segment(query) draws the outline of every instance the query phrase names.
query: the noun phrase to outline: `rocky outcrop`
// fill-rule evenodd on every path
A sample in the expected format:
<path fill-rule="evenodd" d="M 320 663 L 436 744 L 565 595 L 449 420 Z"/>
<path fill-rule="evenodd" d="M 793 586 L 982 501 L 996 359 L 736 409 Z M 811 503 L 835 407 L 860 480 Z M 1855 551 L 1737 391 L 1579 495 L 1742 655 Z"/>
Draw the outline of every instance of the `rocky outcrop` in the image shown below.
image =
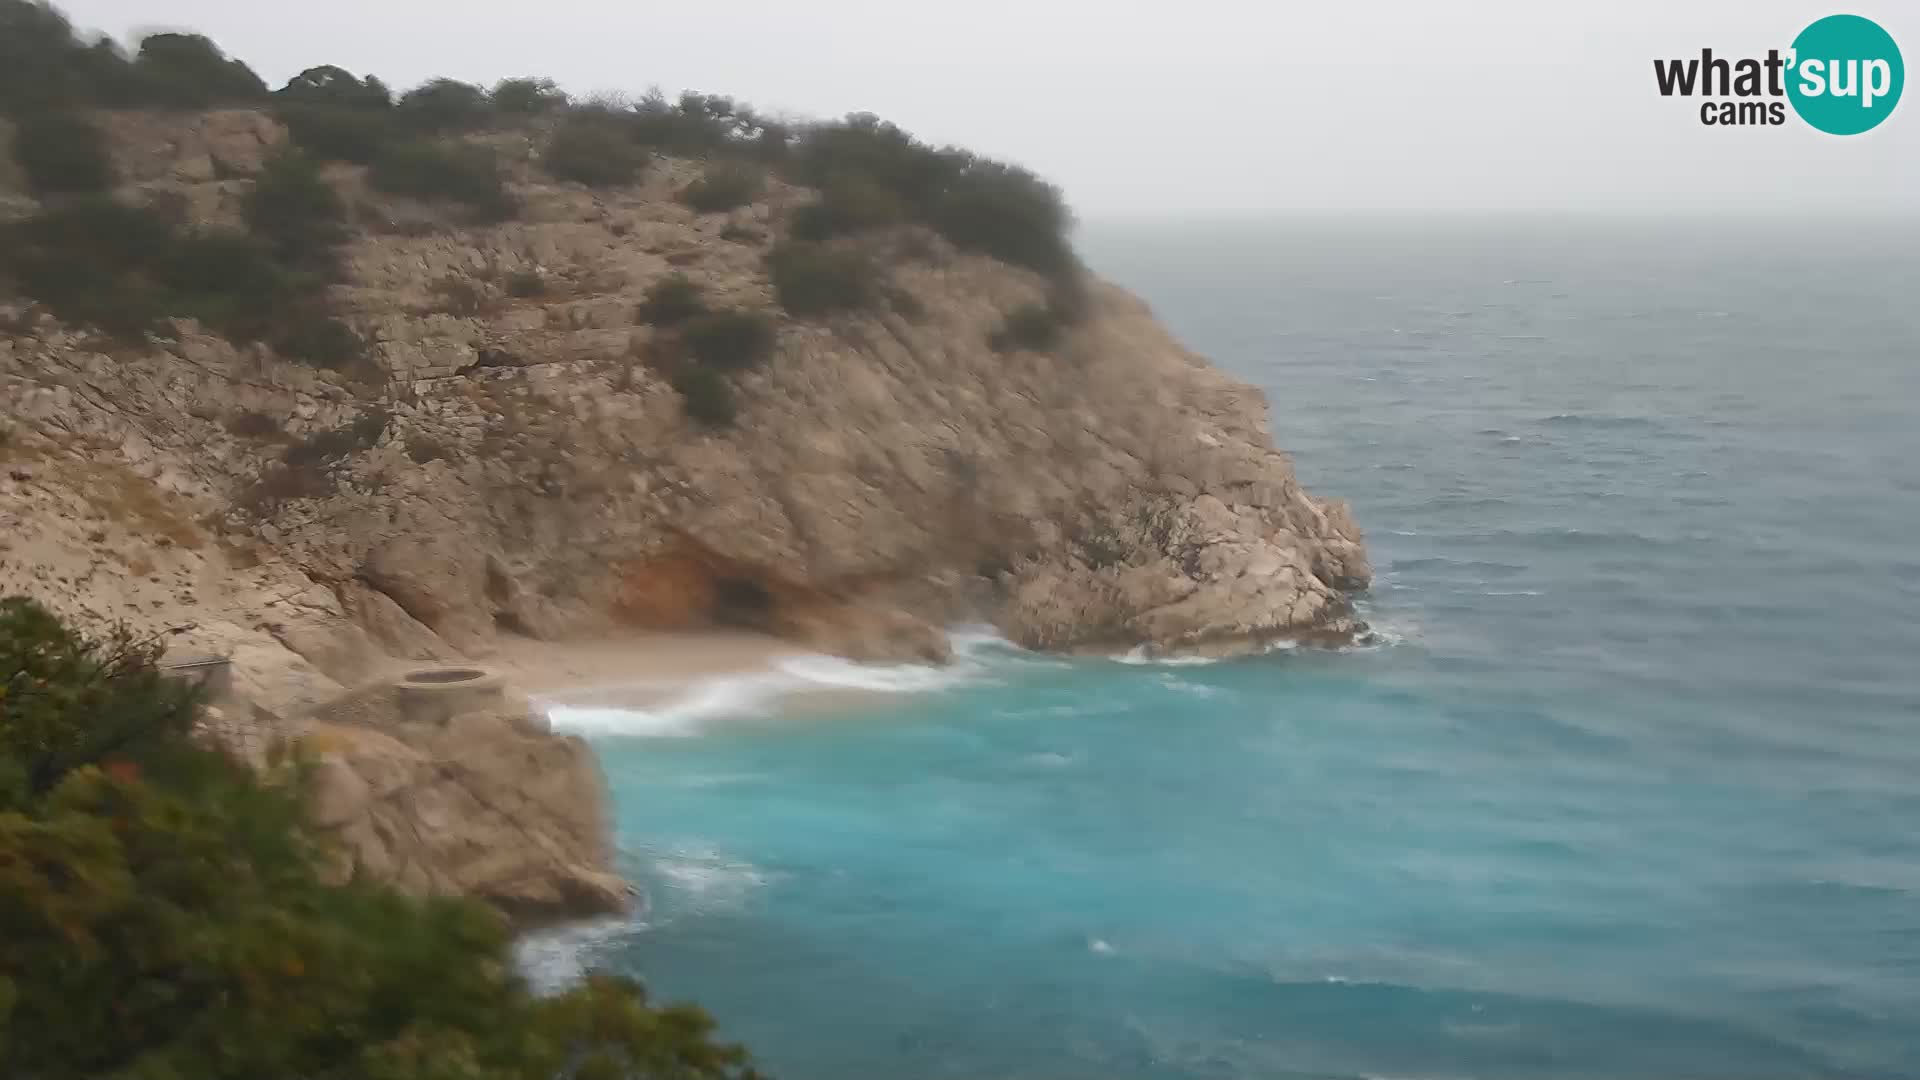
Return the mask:
<path fill-rule="evenodd" d="M 551 735 L 531 717 L 525 699 L 423 719 L 405 709 L 392 685 L 378 685 L 345 695 L 303 716 L 303 744 L 316 756 L 310 780 L 311 818 L 334 848 L 337 876 L 367 875 L 421 895 L 467 895 L 486 901 L 521 926 L 626 910 L 631 892 L 612 870 L 604 786 L 590 749 L 578 738 Z"/>
<path fill-rule="evenodd" d="M 374 647 L 405 656 L 484 655 L 499 633 L 554 637 L 609 628 L 644 608 L 647 625 L 691 625 L 728 619 L 724 597 L 757 587 L 775 603 L 751 624 L 872 658 L 939 655 L 923 627 L 957 617 L 986 618 L 1033 647 L 1234 651 L 1277 637 L 1338 638 L 1354 629 L 1346 594 L 1369 576 L 1360 535 L 1343 506 L 1309 497 L 1267 435 L 1263 397 L 1178 346 L 1139 301 L 1108 284 L 1091 284 L 1085 319 L 1048 352 L 997 352 L 988 341 L 1008 311 L 1043 298 L 1046 282 L 908 227 L 869 241 L 888 272 L 888 309 L 818 321 L 782 319 L 773 361 L 742 379 L 738 425 L 718 433 L 690 423 L 657 367 L 656 333 L 636 315 L 646 289 L 672 271 L 700 283 L 712 303 L 777 312 L 763 268 L 769 238 L 809 193 L 775 184 L 761 202 L 725 215 L 697 215 L 672 197 L 700 171 L 692 162 L 660 162 L 636 188 L 597 193 L 543 179 L 525 136 L 492 136 L 515 162 L 520 219 L 485 228 L 392 225 L 416 210 L 368 191 L 353 168 L 334 171 L 363 225 L 346 253 L 352 282 L 336 290 L 392 380 L 369 387 L 206 337 L 189 325 L 139 354 L 101 352 L 91 339 L 42 319 L 0 340 L 0 384 L 34 434 L 125 447 L 134 471 L 166 482 L 229 543 L 255 547 L 330 592 Z M 166 187 L 198 207 L 238 184 L 279 135 L 267 119 L 226 112 L 196 119 L 120 119 L 113 128 L 143 190 Z M 676 623 L 658 602 L 634 605 L 633 567 L 661 564 L 687 548 Z M 542 296 L 511 297 L 504 281 L 538 274 Z M 282 466 L 288 446 L 324 447 Z"/>

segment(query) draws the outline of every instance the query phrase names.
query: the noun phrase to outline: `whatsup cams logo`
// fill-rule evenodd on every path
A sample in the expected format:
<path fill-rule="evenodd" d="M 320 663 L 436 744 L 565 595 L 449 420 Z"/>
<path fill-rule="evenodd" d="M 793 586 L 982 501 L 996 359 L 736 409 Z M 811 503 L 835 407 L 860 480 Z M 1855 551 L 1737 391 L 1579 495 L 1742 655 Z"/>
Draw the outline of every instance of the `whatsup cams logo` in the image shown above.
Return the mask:
<path fill-rule="evenodd" d="M 1709 126 L 1783 125 L 1786 121 L 1788 105 L 1805 123 L 1834 136 L 1859 134 L 1878 126 L 1892 113 L 1900 98 L 1905 80 L 1901 53 L 1890 35 L 1874 21 L 1855 15 L 1834 15 L 1816 21 L 1801 32 L 1786 52 L 1771 48 L 1764 58 L 1728 59 L 1705 47 L 1698 58 L 1653 60 L 1656 85 L 1662 97 L 1700 97 L 1699 121 Z"/>

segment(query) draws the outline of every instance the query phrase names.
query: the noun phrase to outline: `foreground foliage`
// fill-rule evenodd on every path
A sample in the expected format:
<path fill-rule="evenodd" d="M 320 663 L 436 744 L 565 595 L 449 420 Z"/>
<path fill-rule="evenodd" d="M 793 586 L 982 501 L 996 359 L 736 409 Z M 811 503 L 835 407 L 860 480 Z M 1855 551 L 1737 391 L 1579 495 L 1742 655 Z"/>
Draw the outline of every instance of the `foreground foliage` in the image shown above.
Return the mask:
<path fill-rule="evenodd" d="M 512 972 L 505 929 L 495 915 L 465 900 L 417 900 L 366 882 L 331 887 L 322 881 L 323 854 L 303 824 L 296 767 L 284 766 L 265 779 L 188 740 L 194 695 L 153 672 L 154 650 L 120 635 L 98 644 L 78 637 L 29 600 L 0 600 L 0 1057 L 11 1080 L 256 1080 L 270 1076 L 323 1080 L 618 1080 L 754 1078 L 742 1049 L 713 1041 L 711 1020 L 695 1007 L 654 1005 L 632 980 L 598 976 L 562 996 L 535 998 Z"/>

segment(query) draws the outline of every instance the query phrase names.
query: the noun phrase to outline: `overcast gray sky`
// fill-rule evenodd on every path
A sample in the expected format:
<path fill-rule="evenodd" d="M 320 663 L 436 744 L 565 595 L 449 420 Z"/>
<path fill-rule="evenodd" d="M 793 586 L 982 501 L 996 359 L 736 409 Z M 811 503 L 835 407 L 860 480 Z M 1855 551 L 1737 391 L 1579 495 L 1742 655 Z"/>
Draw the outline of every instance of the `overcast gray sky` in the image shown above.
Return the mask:
<path fill-rule="evenodd" d="M 1920 2 L 1883 0 L 1829 6 L 1832 0 L 1383 0 L 1335 5 L 1223 0 L 962 0 L 937 4 L 864 0 L 516 0 L 73 0 L 59 5 L 81 27 L 123 36 L 164 27 L 204 31 L 276 86 L 304 67 L 330 62 L 404 87 L 438 74 L 486 84 L 506 75 L 549 74 L 573 92 L 689 88 L 730 94 L 764 107 L 817 117 L 872 110 L 935 142 L 951 142 L 1024 163 L 1063 186 L 1083 218 L 1178 216 L 1264 210 L 1669 210 L 1687 213 L 1804 211 L 1920 214 L 1920 90 L 1874 132 L 1844 139 L 1821 135 L 1792 117 L 1784 127 L 1702 127 L 1696 101 L 1658 97 L 1650 61 L 1692 55 L 1762 56 L 1817 18 L 1843 10 L 1875 18 L 1902 46 L 1909 67 L 1920 61 Z"/>

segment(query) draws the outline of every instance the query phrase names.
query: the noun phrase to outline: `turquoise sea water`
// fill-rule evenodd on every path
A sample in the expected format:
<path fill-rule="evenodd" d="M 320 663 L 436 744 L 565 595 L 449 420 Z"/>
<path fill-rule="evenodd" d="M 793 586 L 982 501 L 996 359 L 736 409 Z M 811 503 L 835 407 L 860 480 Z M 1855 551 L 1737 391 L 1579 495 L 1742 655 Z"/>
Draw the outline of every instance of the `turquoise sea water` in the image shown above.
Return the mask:
<path fill-rule="evenodd" d="M 1379 579 L 1364 605 L 1388 643 L 1344 652 L 1294 651 L 1201 666 L 1045 659 L 969 634 L 955 672 L 877 671 L 812 660 L 773 678 L 713 686 L 656 713 L 558 712 L 559 721 L 592 730 L 612 785 L 628 868 L 651 895 L 643 917 L 531 944 L 543 976 L 586 962 L 641 974 L 665 997 L 698 1000 L 788 1080 L 888 1078 L 1739 1078 L 1920 1076 L 1920 252 L 1913 227 L 1375 224 L 1087 228 L 1082 247 L 1096 268 L 1144 295 L 1189 344 L 1270 393 L 1274 432 L 1312 491 L 1349 498 L 1368 533 Z M 765 714 L 779 680 L 912 687 L 877 707 L 798 720 Z"/>

